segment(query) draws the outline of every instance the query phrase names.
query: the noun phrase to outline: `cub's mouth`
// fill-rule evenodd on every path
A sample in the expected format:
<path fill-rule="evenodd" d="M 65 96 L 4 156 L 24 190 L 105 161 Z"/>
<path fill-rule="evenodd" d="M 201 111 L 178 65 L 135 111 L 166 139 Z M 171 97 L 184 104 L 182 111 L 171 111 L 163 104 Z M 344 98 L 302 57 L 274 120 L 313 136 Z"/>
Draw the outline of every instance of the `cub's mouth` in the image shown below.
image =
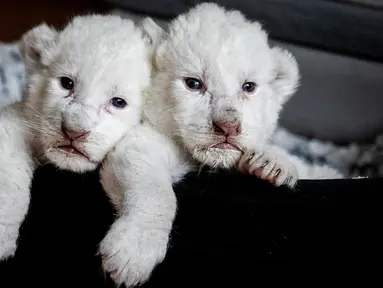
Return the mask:
<path fill-rule="evenodd" d="M 62 146 L 57 146 L 57 150 L 58 149 L 70 155 L 77 156 L 81 156 L 87 158 L 90 162 L 90 159 L 88 155 L 86 153 L 71 145 L 60 145 Z"/>
<path fill-rule="evenodd" d="M 243 152 L 243 150 L 237 142 L 235 138 L 231 137 L 223 137 L 219 140 L 209 148 L 213 148 L 225 150 L 234 150 L 238 151 Z"/>
<path fill-rule="evenodd" d="M 232 143 L 226 142 L 221 142 L 223 143 L 219 143 L 212 146 L 211 148 L 225 149 L 229 149 L 233 150 L 242 151 L 242 149 L 237 145 Z"/>

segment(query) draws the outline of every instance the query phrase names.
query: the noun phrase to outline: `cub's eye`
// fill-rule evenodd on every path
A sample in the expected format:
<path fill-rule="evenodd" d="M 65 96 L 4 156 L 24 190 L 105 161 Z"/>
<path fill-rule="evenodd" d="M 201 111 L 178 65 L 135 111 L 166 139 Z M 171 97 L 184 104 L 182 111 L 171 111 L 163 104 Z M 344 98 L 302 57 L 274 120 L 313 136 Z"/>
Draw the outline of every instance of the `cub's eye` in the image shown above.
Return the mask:
<path fill-rule="evenodd" d="M 203 86 L 202 85 L 201 81 L 199 79 L 193 78 L 185 78 L 185 83 L 187 86 L 188 87 L 193 90 L 201 90 Z"/>
<path fill-rule="evenodd" d="M 121 98 L 115 97 L 111 99 L 110 102 L 112 105 L 118 108 L 124 108 L 127 104 L 125 100 Z"/>
<path fill-rule="evenodd" d="M 253 82 L 246 82 L 242 84 L 242 90 L 245 92 L 250 93 L 254 91 L 256 87 L 256 84 Z"/>
<path fill-rule="evenodd" d="M 71 79 L 67 77 L 61 77 L 60 80 L 61 85 L 64 89 L 69 90 L 73 90 L 74 86 L 74 81 Z"/>

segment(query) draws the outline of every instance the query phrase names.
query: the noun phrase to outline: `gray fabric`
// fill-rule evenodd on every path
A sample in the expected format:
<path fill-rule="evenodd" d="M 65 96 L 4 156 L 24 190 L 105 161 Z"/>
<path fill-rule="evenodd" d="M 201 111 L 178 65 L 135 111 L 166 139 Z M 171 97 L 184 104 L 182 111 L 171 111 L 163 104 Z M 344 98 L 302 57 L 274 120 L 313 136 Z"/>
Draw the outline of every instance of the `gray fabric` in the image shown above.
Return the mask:
<path fill-rule="evenodd" d="M 328 53 L 292 45 L 282 44 L 297 58 L 302 76 L 302 85 L 296 94 L 287 105 L 281 116 L 281 123 L 293 132 L 310 137 L 342 143 L 348 143 L 354 141 L 370 140 L 379 133 L 383 132 L 383 64 L 360 60 L 335 54 Z"/>
<path fill-rule="evenodd" d="M 24 82 L 24 66 L 21 58 L 19 53 L 17 45 L 13 44 L 6 44 L 0 42 L 0 107 L 2 107 L 20 99 L 22 94 L 22 85 L 19 84 Z"/>
<path fill-rule="evenodd" d="M 383 1 L 381 0 L 333 0 L 331 1 L 336 1 L 345 2 L 354 3 L 362 5 L 365 5 L 367 7 L 372 7 L 370 8 L 379 7 L 383 7 Z"/>
<path fill-rule="evenodd" d="M 272 140 L 275 144 L 283 148 L 290 153 L 295 155 L 309 163 L 316 164 L 327 164 L 328 166 L 336 168 L 348 177 L 383 177 L 383 134 L 378 135 L 370 142 L 363 144 L 354 142 L 344 146 L 339 146 L 327 141 L 323 141 L 316 139 L 309 139 L 294 134 L 280 126 L 275 133 Z"/>

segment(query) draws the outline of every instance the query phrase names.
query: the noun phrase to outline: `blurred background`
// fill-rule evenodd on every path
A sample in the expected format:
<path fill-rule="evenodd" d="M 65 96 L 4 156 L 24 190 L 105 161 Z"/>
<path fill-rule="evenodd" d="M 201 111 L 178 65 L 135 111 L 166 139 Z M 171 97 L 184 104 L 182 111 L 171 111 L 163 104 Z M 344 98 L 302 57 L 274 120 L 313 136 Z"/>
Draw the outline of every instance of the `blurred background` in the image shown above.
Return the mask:
<path fill-rule="evenodd" d="M 274 140 L 291 151 L 313 162 L 325 162 L 350 174 L 352 169 L 357 169 L 356 175 L 383 176 L 383 25 L 383 0 L 214 0 L 227 8 L 238 9 L 251 19 L 260 21 L 269 33 L 273 42 L 289 49 L 298 60 L 302 76 L 302 82 L 299 91 L 286 106 L 281 116 L 280 127 Z M 28 2 L 4 0 L 0 12 L 0 41 L 5 51 L 10 43 L 17 41 L 24 32 L 44 21 L 58 28 L 63 26 L 72 16 L 91 12 L 104 13 L 114 13 L 137 20 L 143 16 L 150 16 L 165 26 L 167 22 L 193 5 L 205 1 L 189 0 L 75 0 L 60 1 L 36 0 Z M 13 70 L 4 53 L 0 60 L 6 66 L 3 70 Z"/>

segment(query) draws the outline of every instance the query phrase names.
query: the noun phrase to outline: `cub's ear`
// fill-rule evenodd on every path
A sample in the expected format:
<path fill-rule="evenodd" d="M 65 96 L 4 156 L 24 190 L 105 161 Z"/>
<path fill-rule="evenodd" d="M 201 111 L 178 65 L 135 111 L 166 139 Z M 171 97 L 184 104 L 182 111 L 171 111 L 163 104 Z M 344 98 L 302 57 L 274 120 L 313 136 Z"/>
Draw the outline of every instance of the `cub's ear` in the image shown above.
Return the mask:
<path fill-rule="evenodd" d="M 271 51 L 276 62 L 276 75 L 272 83 L 277 94 L 282 101 L 287 101 L 296 91 L 299 86 L 300 79 L 300 75 L 299 71 L 298 64 L 295 58 L 291 53 L 284 49 L 277 47 L 272 47 Z"/>
<path fill-rule="evenodd" d="M 22 55 L 27 69 L 36 69 L 40 66 L 44 66 L 44 59 L 47 54 L 50 50 L 54 44 L 58 32 L 53 28 L 44 23 L 31 29 L 22 36 L 19 46 Z"/>
<path fill-rule="evenodd" d="M 152 46 L 156 47 L 163 38 L 166 33 L 163 28 L 158 25 L 154 20 L 149 17 L 144 17 L 139 24 L 140 28 L 141 27 L 144 34 L 149 41 Z"/>
<path fill-rule="evenodd" d="M 158 60 L 161 56 L 164 44 L 167 41 L 164 41 L 167 35 L 167 32 L 155 22 L 155 21 L 148 17 L 145 17 L 140 23 L 140 27 L 141 27 L 143 31 L 145 36 L 149 39 L 150 44 L 149 45 L 151 46 L 152 62 L 155 68 L 160 69 L 160 66 Z"/>

